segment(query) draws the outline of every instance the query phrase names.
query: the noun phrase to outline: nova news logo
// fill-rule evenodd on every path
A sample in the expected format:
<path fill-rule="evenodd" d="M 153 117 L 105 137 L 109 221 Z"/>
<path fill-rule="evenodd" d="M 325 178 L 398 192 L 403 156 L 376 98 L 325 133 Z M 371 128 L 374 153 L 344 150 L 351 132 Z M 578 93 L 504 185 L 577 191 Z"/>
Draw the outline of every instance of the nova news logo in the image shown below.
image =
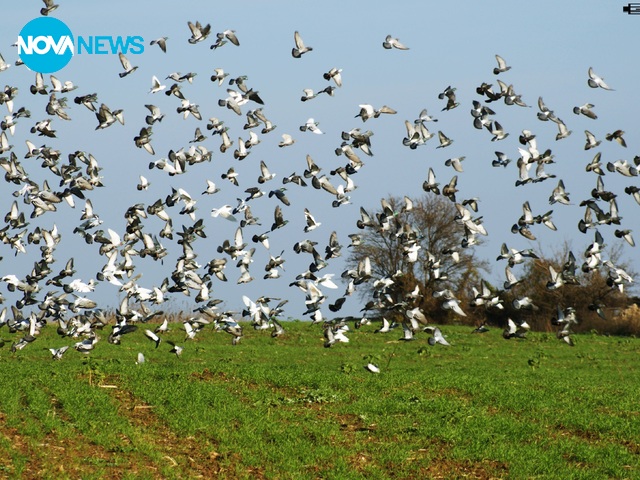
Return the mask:
<path fill-rule="evenodd" d="M 144 39 L 140 36 L 79 36 L 75 39 L 69 27 L 59 19 L 51 17 L 39 17 L 28 22 L 20 31 L 17 44 L 20 58 L 30 70 L 45 74 L 57 72 L 66 66 L 75 54 L 114 54 L 121 53 L 140 54 L 144 52 Z"/>

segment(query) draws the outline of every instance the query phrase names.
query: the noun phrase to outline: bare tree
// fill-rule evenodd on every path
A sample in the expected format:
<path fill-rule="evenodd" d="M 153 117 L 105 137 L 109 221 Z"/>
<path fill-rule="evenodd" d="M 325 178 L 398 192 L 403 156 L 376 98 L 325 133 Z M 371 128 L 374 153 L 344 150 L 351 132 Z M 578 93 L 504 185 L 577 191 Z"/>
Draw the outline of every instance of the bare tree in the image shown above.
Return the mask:
<path fill-rule="evenodd" d="M 449 289 L 462 300 L 466 300 L 471 285 L 478 281 L 480 270 L 487 270 L 487 263 L 476 258 L 473 249 L 461 245 L 477 242 L 475 238 L 470 242 L 470 233 L 460 217 L 457 206 L 443 196 L 425 195 L 418 199 L 391 197 L 381 200 L 381 208 L 370 214 L 363 210 L 363 220 L 358 224 L 363 230 L 359 244 L 354 247 L 347 261 L 349 266 L 355 268 L 366 256 L 370 259 L 372 280 L 365 288 L 360 290 L 361 295 L 370 300 L 365 308 L 383 314 L 392 315 L 395 310 L 399 316 L 407 309 L 418 307 L 432 322 L 445 322 L 449 313 L 440 308 L 441 302 L 433 297 L 434 292 Z"/>

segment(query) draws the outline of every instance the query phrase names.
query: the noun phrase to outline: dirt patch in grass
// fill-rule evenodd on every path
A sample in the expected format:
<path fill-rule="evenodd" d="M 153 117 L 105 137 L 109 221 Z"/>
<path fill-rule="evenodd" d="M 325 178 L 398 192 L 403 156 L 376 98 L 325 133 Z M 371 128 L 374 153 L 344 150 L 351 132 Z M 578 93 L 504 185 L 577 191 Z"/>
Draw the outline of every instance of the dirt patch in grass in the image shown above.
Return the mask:
<path fill-rule="evenodd" d="M 483 480 L 507 478 L 509 475 L 509 469 L 507 464 L 493 460 L 484 460 L 477 462 L 448 458 L 448 452 L 450 447 L 443 439 L 433 438 L 428 440 L 426 446 L 415 451 L 406 461 L 416 462 L 416 478 L 445 479 L 478 479 Z M 426 462 L 427 466 L 423 466 Z"/>
<path fill-rule="evenodd" d="M 484 460 L 480 462 L 463 461 L 459 461 L 447 459 L 434 459 L 426 468 L 422 469 L 419 476 L 423 478 L 438 479 L 446 479 L 459 478 L 485 480 L 502 479 L 508 477 L 509 473 L 508 467 L 505 463 L 489 460 Z"/>
<path fill-rule="evenodd" d="M 441 479 L 477 479 L 484 480 L 509 478 L 509 469 L 506 463 L 493 460 L 472 461 L 450 458 L 451 445 L 443 439 L 437 438 L 427 438 L 423 447 L 411 451 L 409 455 L 401 465 L 390 463 L 385 464 L 383 468 L 391 478 L 418 478 Z M 357 465 L 359 461 L 362 466 L 366 465 L 367 458 L 364 454 L 361 458 L 356 458 L 352 464 Z M 406 477 L 409 471 L 410 477 Z"/>
<path fill-rule="evenodd" d="M 352 414 L 335 414 L 335 417 L 340 426 L 340 429 L 344 432 L 372 432 L 376 430 L 377 424 L 365 424 L 363 420 L 358 415 Z"/>
<path fill-rule="evenodd" d="M 502 410 L 501 410 L 497 407 L 493 405 L 486 405 L 485 407 L 485 411 L 486 411 L 488 415 L 493 416 L 502 415 Z"/>
<path fill-rule="evenodd" d="M 426 391 L 428 398 L 429 396 L 434 397 L 436 396 L 441 397 L 453 397 L 459 399 L 465 403 L 470 403 L 473 399 L 472 395 L 468 392 L 457 388 L 452 387 L 448 387 L 435 390 L 428 390 Z"/>
<path fill-rule="evenodd" d="M 26 437 L 22 436 L 16 428 L 6 427 L 6 418 L 4 414 L 0 413 L 0 434 L 10 445 L 11 451 L 15 452 L 15 456 L 19 456 L 29 460 L 29 469 L 35 472 L 42 472 L 42 462 L 31 445 Z M 1 472 L 9 477 L 16 475 L 21 467 L 14 464 L 13 455 L 6 451 L 0 457 L 0 466 Z"/>
<path fill-rule="evenodd" d="M 214 478 L 223 472 L 218 460 L 220 456 L 208 440 L 189 437 L 180 436 L 170 429 L 153 411 L 154 407 L 137 398 L 129 391 L 119 388 L 114 388 L 109 390 L 110 395 L 117 404 L 118 415 L 124 417 L 135 427 L 139 430 L 142 438 L 136 440 L 147 442 L 155 446 L 169 466 L 176 469 L 176 477 L 193 478 Z M 152 459 L 148 459 L 148 464 L 149 471 L 157 471 L 158 467 Z M 110 379 L 109 383 L 117 384 L 117 379 Z M 131 439 L 123 438 L 123 442 L 132 443 Z"/>
<path fill-rule="evenodd" d="M 43 470 L 31 478 L 43 478 L 48 474 L 81 478 L 99 473 L 107 478 L 117 476 L 122 473 L 122 467 L 112 465 L 112 453 L 88 441 L 82 436 L 72 438 L 61 438 L 54 435 L 47 435 L 43 442 L 36 446 L 44 457 L 42 461 L 44 465 Z M 31 474 L 31 464 L 28 468 Z M 89 463 L 86 459 L 90 459 Z"/>
<path fill-rule="evenodd" d="M 213 372 L 206 367 L 202 372 L 194 372 L 190 374 L 190 378 L 195 381 L 211 382 L 212 381 L 221 381 L 226 382 L 235 380 L 234 378 L 230 378 L 226 373 L 221 371 Z"/>
<path fill-rule="evenodd" d="M 509 478 L 509 469 L 506 463 L 493 460 L 472 461 L 468 460 L 460 460 L 449 457 L 450 445 L 444 440 L 437 438 L 426 439 L 425 446 L 411 451 L 401 465 L 391 462 L 376 467 L 385 471 L 389 478 L 417 478 L 440 479 L 469 479 L 488 480 Z M 366 453 L 359 453 L 350 457 L 349 462 L 357 471 L 362 471 L 376 463 L 374 458 Z"/>
<path fill-rule="evenodd" d="M 71 477 L 81 478 L 99 473 L 108 478 L 118 478 L 117 470 L 108 466 L 110 453 L 89 441 L 82 435 L 77 433 L 70 437 L 61 437 L 54 432 L 37 441 L 21 434 L 18 429 L 6 426 L 5 416 L 0 412 L 0 435 L 10 444 L 10 448 L 14 455 L 6 451 L 0 458 L 0 473 L 7 474 L 7 478 L 35 479 L 73 476 Z M 97 467 L 96 463 L 105 464 Z M 24 458 L 24 464 L 20 458 Z M 91 459 L 90 463 L 85 459 Z"/>
<path fill-rule="evenodd" d="M 619 442 L 619 443 L 625 447 L 631 453 L 635 455 L 640 455 L 640 443 L 632 441 L 627 440 L 623 440 Z"/>
<path fill-rule="evenodd" d="M 553 428 L 557 431 L 560 436 L 569 436 L 578 438 L 586 441 L 590 443 L 596 443 L 601 440 L 601 436 L 596 432 L 585 430 L 578 428 L 574 428 L 568 427 L 562 424 L 556 424 Z"/>
<path fill-rule="evenodd" d="M 358 415 L 349 413 L 337 413 L 331 410 L 324 405 L 320 404 L 309 403 L 304 405 L 304 408 L 314 412 L 319 421 L 325 423 L 329 422 L 339 427 L 340 434 L 331 435 L 330 440 L 332 445 L 346 452 L 351 451 L 355 452 L 343 457 L 353 469 L 363 475 L 368 469 L 373 468 L 380 469 L 381 467 L 374 456 L 372 452 L 367 451 L 367 446 L 370 444 L 378 443 L 377 432 L 377 424 L 367 423 Z M 323 470 L 320 468 L 314 470 L 315 474 Z M 355 442 L 359 444 L 359 448 L 354 446 Z"/>
<path fill-rule="evenodd" d="M 378 463 L 374 459 L 373 455 L 367 452 L 357 452 L 347 457 L 346 459 L 350 466 L 356 471 L 362 474 L 374 466 L 378 469 L 380 468 Z"/>

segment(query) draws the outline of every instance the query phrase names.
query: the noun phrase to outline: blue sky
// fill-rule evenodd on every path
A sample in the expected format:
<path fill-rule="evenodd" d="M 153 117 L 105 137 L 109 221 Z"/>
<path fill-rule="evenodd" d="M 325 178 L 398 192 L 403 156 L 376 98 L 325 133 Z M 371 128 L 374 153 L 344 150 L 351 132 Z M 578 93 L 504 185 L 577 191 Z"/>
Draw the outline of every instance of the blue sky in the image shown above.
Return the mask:
<path fill-rule="evenodd" d="M 215 281 L 212 295 L 224 299 L 227 308 L 240 308 L 242 294 L 254 298 L 263 294 L 291 299 L 285 314 L 298 318 L 304 310 L 302 293 L 286 285 L 308 265 L 308 258 L 294 255 L 291 245 L 308 237 L 324 248 L 333 229 L 345 247 L 359 217 L 358 206 L 373 210 L 387 194 L 419 196 L 430 166 L 443 184 L 455 173 L 443 164 L 448 157 L 467 156 L 458 182 L 462 197 L 477 197 L 489 236 L 478 255 L 494 260 L 503 241 L 516 248 L 541 248 L 548 252 L 567 240 L 579 257 L 594 235 L 578 233 L 577 224 L 585 210 L 577 204 L 587 198 L 597 179 L 583 168 L 599 150 L 604 162 L 633 158 L 639 151 L 636 49 L 640 17 L 622 14 L 623 2 L 516 2 L 507 5 L 472 1 L 448 2 L 325 2 L 314 4 L 244 1 L 241 8 L 204 1 L 184 1 L 178 6 L 143 0 L 105 2 L 60 0 L 60 6 L 52 15 L 64 21 L 76 35 L 139 35 L 145 39 L 145 53 L 127 57 L 139 70 L 121 80 L 118 55 L 76 55 L 67 67 L 55 74 L 61 80 L 71 80 L 80 88 L 68 94 L 71 123 L 55 118 L 56 139 L 36 137 L 27 131 L 37 121 L 46 118 L 47 96 L 33 96 L 28 92 L 36 74 L 15 65 L 0 74 L 0 85 L 15 85 L 21 90 L 14 104 L 31 109 L 32 118 L 19 120 L 17 131 L 10 141 L 20 159 L 26 152 L 25 139 L 61 150 L 64 156 L 79 149 L 92 153 L 101 165 L 105 188 L 90 192 L 94 207 L 106 227 L 123 233 L 125 208 L 136 203 L 150 204 L 181 186 L 198 199 L 196 217 L 205 219 L 208 238 L 195 243 L 200 265 L 219 255 L 214 250 L 238 225 L 210 216 L 211 209 L 236 202 L 258 177 L 261 159 L 278 175 L 262 189 L 280 188 L 282 177 L 305 169 L 307 153 L 327 172 L 345 162 L 334 154 L 342 132 L 357 127 L 372 130 L 373 157 L 360 156 L 366 165 L 353 177 L 358 189 L 351 193 L 352 204 L 334 209 L 326 192 L 289 186 L 292 207 L 282 207 L 290 225 L 271 234 L 271 253 L 285 252 L 285 271 L 281 280 L 261 280 L 268 255 L 259 244 L 251 270 L 257 280 L 237 287 L 235 268 L 227 266 L 228 284 Z M 218 66 L 234 77 L 246 74 L 248 85 L 261 93 L 266 116 L 278 126 L 240 163 L 231 154 L 241 136 L 245 140 L 244 119 L 217 104 L 227 93 L 208 79 Z M 483 81 L 496 84 L 494 54 L 502 55 L 513 68 L 497 77 L 514 87 L 531 109 L 494 103 L 495 117 L 511 135 L 505 140 L 491 143 L 489 132 L 474 130 L 469 112 L 476 88 Z M 549 207 L 547 200 L 557 179 L 515 189 L 518 136 L 523 128 L 536 133 L 540 150 L 551 148 L 557 162 L 546 169 L 564 180 L 574 205 Z M 219 138 L 210 136 L 203 143 L 213 154 L 212 162 L 193 166 L 183 175 L 170 178 L 162 172 L 148 169 L 149 162 L 165 156 L 170 149 L 188 148 L 196 126 L 204 132 L 208 117 L 224 119 L 235 145 L 224 155 L 219 152 Z M 82 204 L 73 209 L 61 204 L 58 211 L 33 220 L 30 227 L 57 225 L 64 237 L 55 254 L 54 272 L 75 255 L 77 276 L 88 281 L 101 267 L 105 260 L 71 231 L 79 222 Z M 22 26 L 40 13 L 41 1 L 16 2 L 4 12 L 4 27 L 0 32 L 0 53 L 12 65 L 19 55 L 13 45 Z M 181 84 L 186 98 L 199 105 L 204 120 L 184 119 L 176 113 L 177 98 L 148 93 L 154 74 L 170 87 L 165 77 L 172 72 L 197 72 L 193 84 Z M 412 121 L 424 107 L 440 121 L 429 129 L 443 131 L 455 141 L 451 147 L 436 150 L 437 137 L 413 152 L 402 145 L 406 120 Z M 508 229 L 520 217 L 524 200 L 529 200 L 535 214 L 553 208 L 558 232 L 536 228 L 539 244 L 511 234 Z M 112 109 L 124 108 L 125 126 L 117 124 L 97 132 L 95 115 L 72 102 L 75 96 L 94 92 Z M 624 227 L 638 230 L 639 207 L 623 190 L 626 185 L 640 185 L 638 179 L 607 173 L 604 186 L 616 193 Z M 147 259 L 136 259 L 140 286 L 156 286 L 172 271 L 178 251 L 174 242 L 162 241 L 171 252 L 162 265 Z M 133 138 L 144 125 L 147 103 L 157 104 L 167 117 L 153 128 L 154 156 L 134 146 Z M 27 274 L 39 253 L 36 246 L 28 246 L 28 254 L 15 257 L 7 245 L 0 245 L 1 273 Z M 299 100 L 304 88 L 321 89 L 329 85 L 321 76 L 332 67 L 342 68 L 343 85 L 332 97 L 322 96 L 304 103 Z M 536 119 L 538 96 L 574 131 L 570 137 L 556 143 L 556 125 Z M 269 229 L 276 200 L 263 197 L 250 204 L 264 226 L 246 231 L 246 237 Z M 356 116 L 361 103 L 392 106 L 398 113 L 362 123 Z M 212 36 L 197 45 L 188 44 L 188 21 L 211 24 Z M 460 107 L 444 113 L 438 95 L 448 85 L 455 86 Z M 91 296 L 105 306 L 117 305 L 118 289 L 105 284 Z M 241 43 L 209 50 L 217 32 L 234 29 Z M 313 51 L 298 59 L 292 58 L 293 34 L 297 29 Z M 588 88 L 587 68 L 593 67 L 615 91 Z M 15 186 L 1 183 L 0 213 L 9 211 Z M 381 44 L 387 33 L 399 38 L 410 50 L 384 50 Z M 572 106 L 594 103 L 598 120 L 572 114 Z M 303 233 L 305 206 L 323 225 L 309 234 Z M 604 140 L 605 133 L 625 129 L 628 149 Z M 496 149 L 515 160 L 505 170 L 490 167 Z M 48 177 L 33 158 L 21 161 L 38 182 Z M 310 116 L 317 120 L 324 136 L 300 132 L 299 128 Z M 585 128 L 604 141 L 597 150 L 584 151 Z M 219 177 L 232 165 L 240 172 L 240 189 Z M 169 305 L 176 308 L 194 308 L 193 297 L 174 295 Z M 208 177 L 223 190 L 214 196 L 200 196 Z M 640 270 L 637 251 L 625 245 L 623 257 Z M 345 303 L 344 314 L 358 312 L 361 302 L 355 296 Z M 277 147 L 283 133 L 292 134 L 297 143 L 285 149 Z M 153 183 L 147 192 L 135 190 L 140 173 Z M 166 55 L 148 41 L 168 35 Z M 345 266 L 339 258 L 325 270 L 339 277 Z M 607 244 L 618 244 L 611 227 L 601 228 Z M 173 209 L 175 229 L 191 222 Z M 488 279 L 502 279 L 503 265 L 496 264 Z M 163 222 L 150 218 L 146 229 L 157 233 Z M 326 291 L 331 303 L 343 291 Z M 10 302 L 15 299 L 2 286 L 0 290 Z M 28 215 L 32 208 L 19 204 Z"/>

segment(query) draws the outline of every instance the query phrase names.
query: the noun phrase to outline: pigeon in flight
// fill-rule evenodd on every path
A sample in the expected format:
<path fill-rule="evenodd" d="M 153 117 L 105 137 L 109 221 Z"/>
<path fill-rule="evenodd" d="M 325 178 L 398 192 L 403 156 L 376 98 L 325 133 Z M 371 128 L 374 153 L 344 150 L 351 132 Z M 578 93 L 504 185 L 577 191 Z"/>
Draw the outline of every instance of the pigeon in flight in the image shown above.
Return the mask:
<path fill-rule="evenodd" d="M 408 47 L 401 43 L 398 39 L 391 36 L 392 35 L 387 35 L 384 40 L 382 44 L 385 49 L 391 49 L 395 48 L 401 50 L 409 50 L 409 47 Z"/>
<path fill-rule="evenodd" d="M 166 42 L 169 38 L 165 36 L 150 41 L 150 45 L 158 45 L 159 48 L 165 53 L 166 53 Z"/>
<path fill-rule="evenodd" d="M 124 71 L 119 73 L 119 77 L 122 78 L 132 73 L 136 70 L 137 70 L 138 66 L 133 66 L 127 58 L 123 53 L 119 53 L 119 56 L 120 62 L 124 70 Z"/>
<path fill-rule="evenodd" d="M 606 90 L 614 90 L 608 86 L 604 81 L 604 79 L 595 73 L 592 67 L 589 67 L 588 74 L 589 78 L 588 79 L 588 85 L 592 88 L 596 88 L 600 87 Z"/>
<path fill-rule="evenodd" d="M 498 64 L 498 67 L 493 68 L 493 72 L 496 76 L 500 73 L 505 72 L 511 69 L 511 66 L 508 66 L 506 62 L 501 56 L 496 54 L 495 57 Z"/>
<path fill-rule="evenodd" d="M 295 58 L 300 58 L 304 54 L 310 52 L 314 48 L 305 46 L 305 45 L 298 31 L 294 31 L 294 38 L 295 46 L 292 50 L 292 56 Z"/>

